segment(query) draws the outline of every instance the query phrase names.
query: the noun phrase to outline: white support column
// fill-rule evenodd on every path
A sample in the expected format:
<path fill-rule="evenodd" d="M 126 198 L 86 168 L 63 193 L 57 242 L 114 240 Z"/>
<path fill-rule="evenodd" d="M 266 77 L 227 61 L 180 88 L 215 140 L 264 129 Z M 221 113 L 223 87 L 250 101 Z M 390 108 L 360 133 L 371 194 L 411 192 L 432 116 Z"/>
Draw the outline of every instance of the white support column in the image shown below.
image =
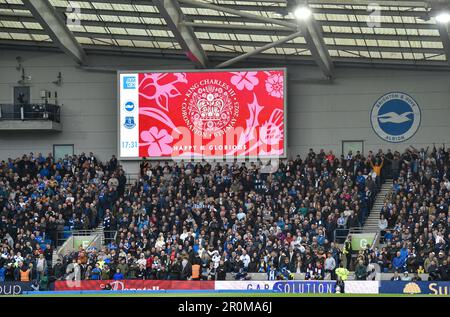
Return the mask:
<path fill-rule="evenodd" d="M 237 62 L 245 59 L 251 56 L 262 52 L 294 39 L 302 35 L 302 32 L 299 31 L 288 36 L 282 38 L 277 41 L 268 44 L 254 50 L 238 56 L 222 63 L 216 66 L 216 68 L 222 68 L 227 67 Z"/>
<path fill-rule="evenodd" d="M 193 30 L 192 27 L 183 24 L 185 17 L 181 9 L 177 0 L 154 0 L 154 3 L 165 20 L 169 29 L 171 30 L 187 57 L 197 65 L 204 68 L 208 66 L 208 58 Z"/>
<path fill-rule="evenodd" d="M 54 42 L 59 47 L 67 54 L 71 56 L 78 64 L 83 64 L 85 60 L 85 52 L 65 23 L 63 19 L 52 5 L 49 0 L 22 0 L 26 8 L 30 10 L 33 15 Z"/>
<path fill-rule="evenodd" d="M 238 10 L 225 6 L 220 6 L 209 3 L 193 0 L 178 0 L 179 2 L 199 7 L 223 12 L 243 17 L 270 24 L 279 25 L 296 31 L 300 28 L 313 58 L 326 76 L 327 77 L 332 79 L 334 70 L 333 63 L 330 56 L 322 35 L 320 27 L 312 15 L 307 21 L 300 21 L 298 24 L 283 20 L 270 18 L 259 15 Z M 281 41 L 280 45 L 285 42 Z"/>
<path fill-rule="evenodd" d="M 443 44 L 443 48 L 445 52 L 446 58 L 449 65 L 450 65 L 450 24 L 438 24 L 438 28 L 441 39 Z"/>
<path fill-rule="evenodd" d="M 334 68 L 333 63 L 329 54 L 328 49 L 324 41 L 321 28 L 312 15 L 310 18 L 304 21 L 299 21 L 299 26 L 302 32 L 305 39 L 307 45 L 314 59 L 323 72 L 328 78 L 332 78 L 334 75 Z"/>

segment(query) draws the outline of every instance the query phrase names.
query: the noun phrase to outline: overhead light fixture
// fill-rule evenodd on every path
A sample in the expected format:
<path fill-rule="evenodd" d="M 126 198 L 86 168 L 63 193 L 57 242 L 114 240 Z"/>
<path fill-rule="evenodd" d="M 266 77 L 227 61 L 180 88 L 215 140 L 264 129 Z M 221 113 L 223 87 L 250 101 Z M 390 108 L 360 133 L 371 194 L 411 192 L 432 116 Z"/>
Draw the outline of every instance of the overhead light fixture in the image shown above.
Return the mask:
<path fill-rule="evenodd" d="M 306 5 L 300 5 L 294 9 L 294 12 L 293 12 L 296 19 L 301 21 L 309 19 L 311 17 L 312 13 L 311 9 Z"/>
<path fill-rule="evenodd" d="M 436 22 L 443 24 L 446 24 L 450 22 L 450 11 L 439 11 L 435 17 Z"/>

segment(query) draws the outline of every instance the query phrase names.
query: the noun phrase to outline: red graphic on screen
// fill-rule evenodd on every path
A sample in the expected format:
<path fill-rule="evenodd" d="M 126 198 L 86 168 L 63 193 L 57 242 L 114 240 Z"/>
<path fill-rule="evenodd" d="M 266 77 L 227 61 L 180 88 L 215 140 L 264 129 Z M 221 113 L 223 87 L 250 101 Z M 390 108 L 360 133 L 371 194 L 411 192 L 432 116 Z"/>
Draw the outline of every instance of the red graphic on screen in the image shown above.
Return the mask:
<path fill-rule="evenodd" d="M 273 71 L 208 72 L 164 73 L 139 73 L 139 157 L 217 157 L 234 156 L 255 157 L 284 156 L 284 72 L 280 70 Z"/>

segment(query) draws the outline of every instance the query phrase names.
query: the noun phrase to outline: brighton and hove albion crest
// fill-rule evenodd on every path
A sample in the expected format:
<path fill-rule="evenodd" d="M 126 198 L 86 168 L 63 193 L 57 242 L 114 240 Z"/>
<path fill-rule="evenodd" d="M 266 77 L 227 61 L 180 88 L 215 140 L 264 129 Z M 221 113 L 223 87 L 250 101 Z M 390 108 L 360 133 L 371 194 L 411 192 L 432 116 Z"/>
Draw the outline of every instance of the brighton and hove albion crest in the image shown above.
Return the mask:
<path fill-rule="evenodd" d="M 233 89 L 225 83 L 219 80 L 211 80 L 205 79 L 191 86 L 186 93 L 182 106 L 182 115 L 189 129 L 193 131 L 197 135 L 208 138 L 212 136 L 219 136 L 225 134 L 228 130 L 233 128 L 239 113 L 239 105 L 236 99 L 236 95 Z"/>
<path fill-rule="evenodd" d="M 125 110 L 129 112 L 133 111 L 135 109 L 135 105 L 133 101 L 127 101 L 124 106 Z"/>
<path fill-rule="evenodd" d="M 420 125 L 421 119 L 421 111 L 416 101 L 410 95 L 400 92 L 393 92 L 384 95 L 377 100 L 372 109 L 370 119 L 374 131 L 379 137 L 386 141 L 394 143 L 402 142 L 412 137 L 417 131 Z"/>

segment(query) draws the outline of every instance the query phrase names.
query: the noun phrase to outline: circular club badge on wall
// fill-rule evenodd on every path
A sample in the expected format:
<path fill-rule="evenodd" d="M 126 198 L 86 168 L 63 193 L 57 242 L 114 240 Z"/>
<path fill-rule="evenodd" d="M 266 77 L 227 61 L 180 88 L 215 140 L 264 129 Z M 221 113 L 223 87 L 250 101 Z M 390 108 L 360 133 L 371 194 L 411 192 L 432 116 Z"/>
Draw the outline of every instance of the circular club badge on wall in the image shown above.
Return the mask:
<path fill-rule="evenodd" d="M 376 134 L 381 138 L 386 141 L 394 143 L 402 142 L 412 137 L 417 131 L 420 125 L 421 119 L 421 112 L 418 104 L 412 97 L 407 94 L 400 92 L 391 92 L 380 97 L 375 103 L 372 109 L 370 119 L 372 127 Z"/>

